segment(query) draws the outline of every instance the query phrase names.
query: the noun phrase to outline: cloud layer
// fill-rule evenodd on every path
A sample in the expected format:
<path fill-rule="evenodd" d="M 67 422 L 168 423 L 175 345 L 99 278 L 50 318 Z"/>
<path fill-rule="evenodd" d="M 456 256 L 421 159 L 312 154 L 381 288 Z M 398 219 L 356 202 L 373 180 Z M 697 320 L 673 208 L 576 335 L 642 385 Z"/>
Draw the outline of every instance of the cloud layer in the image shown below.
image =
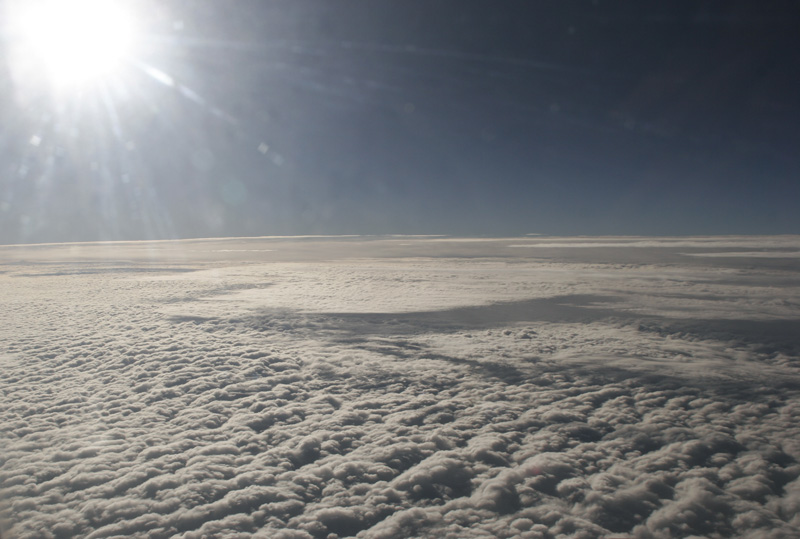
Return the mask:
<path fill-rule="evenodd" d="M 622 247 L 595 263 L 585 246 L 580 254 L 507 248 L 530 239 L 446 243 L 443 239 L 404 238 L 387 240 L 244 240 L 188 242 L 177 251 L 156 252 L 158 244 L 83 247 L 80 256 L 66 247 L 4 249 L 0 370 L 0 507 L 5 535 L 16 537 L 441 537 L 786 537 L 800 534 L 800 360 L 798 267 L 761 267 L 770 257 L 685 257 L 686 246 L 649 239 L 632 254 Z M 725 237 L 720 250 L 796 249 L 796 238 L 773 238 L 759 246 Z M 434 245 L 461 253 L 456 257 L 430 257 Z M 327 256 L 306 255 L 320 241 Z M 711 238 L 702 239 L 703 253 L 716 248 Z"/>

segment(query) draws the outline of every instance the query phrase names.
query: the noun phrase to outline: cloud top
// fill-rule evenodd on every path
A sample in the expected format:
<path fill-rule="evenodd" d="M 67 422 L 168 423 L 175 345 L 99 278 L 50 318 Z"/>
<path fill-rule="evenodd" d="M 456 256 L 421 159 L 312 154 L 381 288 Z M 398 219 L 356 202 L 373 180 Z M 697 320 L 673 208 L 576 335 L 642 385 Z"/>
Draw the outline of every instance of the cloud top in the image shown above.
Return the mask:
<path fill-rule="evenodd" d="M 800 534 L 800 344 L 793 329 L 798 318 L 797 270 L 758 267 L 730 268 L 714 257 L 678 264 L 668 247 L 639 264 L 496 256 L 493 243 L 468 242 L 471 257 L 398 256 L 264 262 L 238 260 L 242 240 L 213 241 L 213 249 L 232 256 L 223 264 L 209 248 L 202 259 L 118 262 L 131 251 L 121 248 L 113 263 L 32 261 L 3 267 L 0 421 L 0 510 L 4 535 L 15 537 L 399 537 L 788 537 Z M 429 238 L 403 239 L 416 245 L 417 255 L 428 254 Z M 369 240 L 349 240 L 358 254 Z"/>

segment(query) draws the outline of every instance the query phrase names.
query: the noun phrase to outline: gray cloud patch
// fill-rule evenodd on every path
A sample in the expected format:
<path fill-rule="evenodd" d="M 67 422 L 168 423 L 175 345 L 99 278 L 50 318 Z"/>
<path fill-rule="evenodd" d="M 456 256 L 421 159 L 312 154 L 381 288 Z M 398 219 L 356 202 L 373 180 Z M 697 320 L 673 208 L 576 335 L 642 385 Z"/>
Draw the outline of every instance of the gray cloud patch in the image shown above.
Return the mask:
<path fill-rule="evenodd" d="M 654 263 L 659 240 L 648 240 L 648 264 L 576 262 L 521 251 L 518 258 L 493 258 L 484 243 L 474 241 L 470 258 L 426 258 L 407 251 L 395 257 L 295 263 L 192 258 L 173 268 L 166 259 L 144 263 L 127 251 L 125 271 L 99 271 L 95 265 L 9 264 L 3 268 L 0 420 L 0 507 L 4 536 L 21 537 L 463 537 L 788 537 L 800 534 L 800 373 L 798 369 L 798 291 L 779 283 L 795 282 L 800 268 L 762 270 L 756 257 L 748 270 L 714 266 L 721 257 L 692 257 L 692 265 L 679 266 L 668 242 L 663 244 L 665 265 Z M 275 239 L 245 245 L 252 257 L 267 257 Z M 407 239 L 426 254 L 433 240 Z M 777 248 L 792 247 L 793 237 L 769 240 Z M 363 245 L 347 241 L 357 254 Z"/>

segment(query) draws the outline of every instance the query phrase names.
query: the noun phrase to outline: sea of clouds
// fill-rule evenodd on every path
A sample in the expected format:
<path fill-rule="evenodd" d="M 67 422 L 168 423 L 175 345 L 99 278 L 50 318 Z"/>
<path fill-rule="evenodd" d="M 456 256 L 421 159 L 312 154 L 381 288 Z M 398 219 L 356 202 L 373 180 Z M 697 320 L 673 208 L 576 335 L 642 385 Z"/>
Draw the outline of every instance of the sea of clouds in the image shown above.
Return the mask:
<path fill-rule="evenodd" d="M 3 537 L 230 537 L 298 538 L 495 537 L 546 538 L 796 537 L 800 528 L 800 237 L 758 238 L 519 238 L 466 241 L 443 238 L 272 238 L 0 247 L 0 529 Z"/>

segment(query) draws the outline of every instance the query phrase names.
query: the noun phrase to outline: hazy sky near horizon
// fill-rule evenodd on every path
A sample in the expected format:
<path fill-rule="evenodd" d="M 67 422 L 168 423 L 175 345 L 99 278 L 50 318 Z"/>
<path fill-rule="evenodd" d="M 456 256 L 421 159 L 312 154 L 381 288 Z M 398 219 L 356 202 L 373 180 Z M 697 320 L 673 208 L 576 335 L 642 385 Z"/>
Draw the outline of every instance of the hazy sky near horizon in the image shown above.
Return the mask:
<path fill-rule="evenodd" d="M 767 234 L 800 232 L 799 87 L 798 77 L 800 8 L 793 2 L 675 2 L 644 5 L 617 1 L 522 2 L 454 1 L 222 1 L 169 2 L 135 3 L 139 45 L 116 71 L 80 89 L 56 87 L 43 77 L 13 23 L 16 3 L 7 1 L 0 28 L 0 243 L 294 234 L 524 234 Z"/>

